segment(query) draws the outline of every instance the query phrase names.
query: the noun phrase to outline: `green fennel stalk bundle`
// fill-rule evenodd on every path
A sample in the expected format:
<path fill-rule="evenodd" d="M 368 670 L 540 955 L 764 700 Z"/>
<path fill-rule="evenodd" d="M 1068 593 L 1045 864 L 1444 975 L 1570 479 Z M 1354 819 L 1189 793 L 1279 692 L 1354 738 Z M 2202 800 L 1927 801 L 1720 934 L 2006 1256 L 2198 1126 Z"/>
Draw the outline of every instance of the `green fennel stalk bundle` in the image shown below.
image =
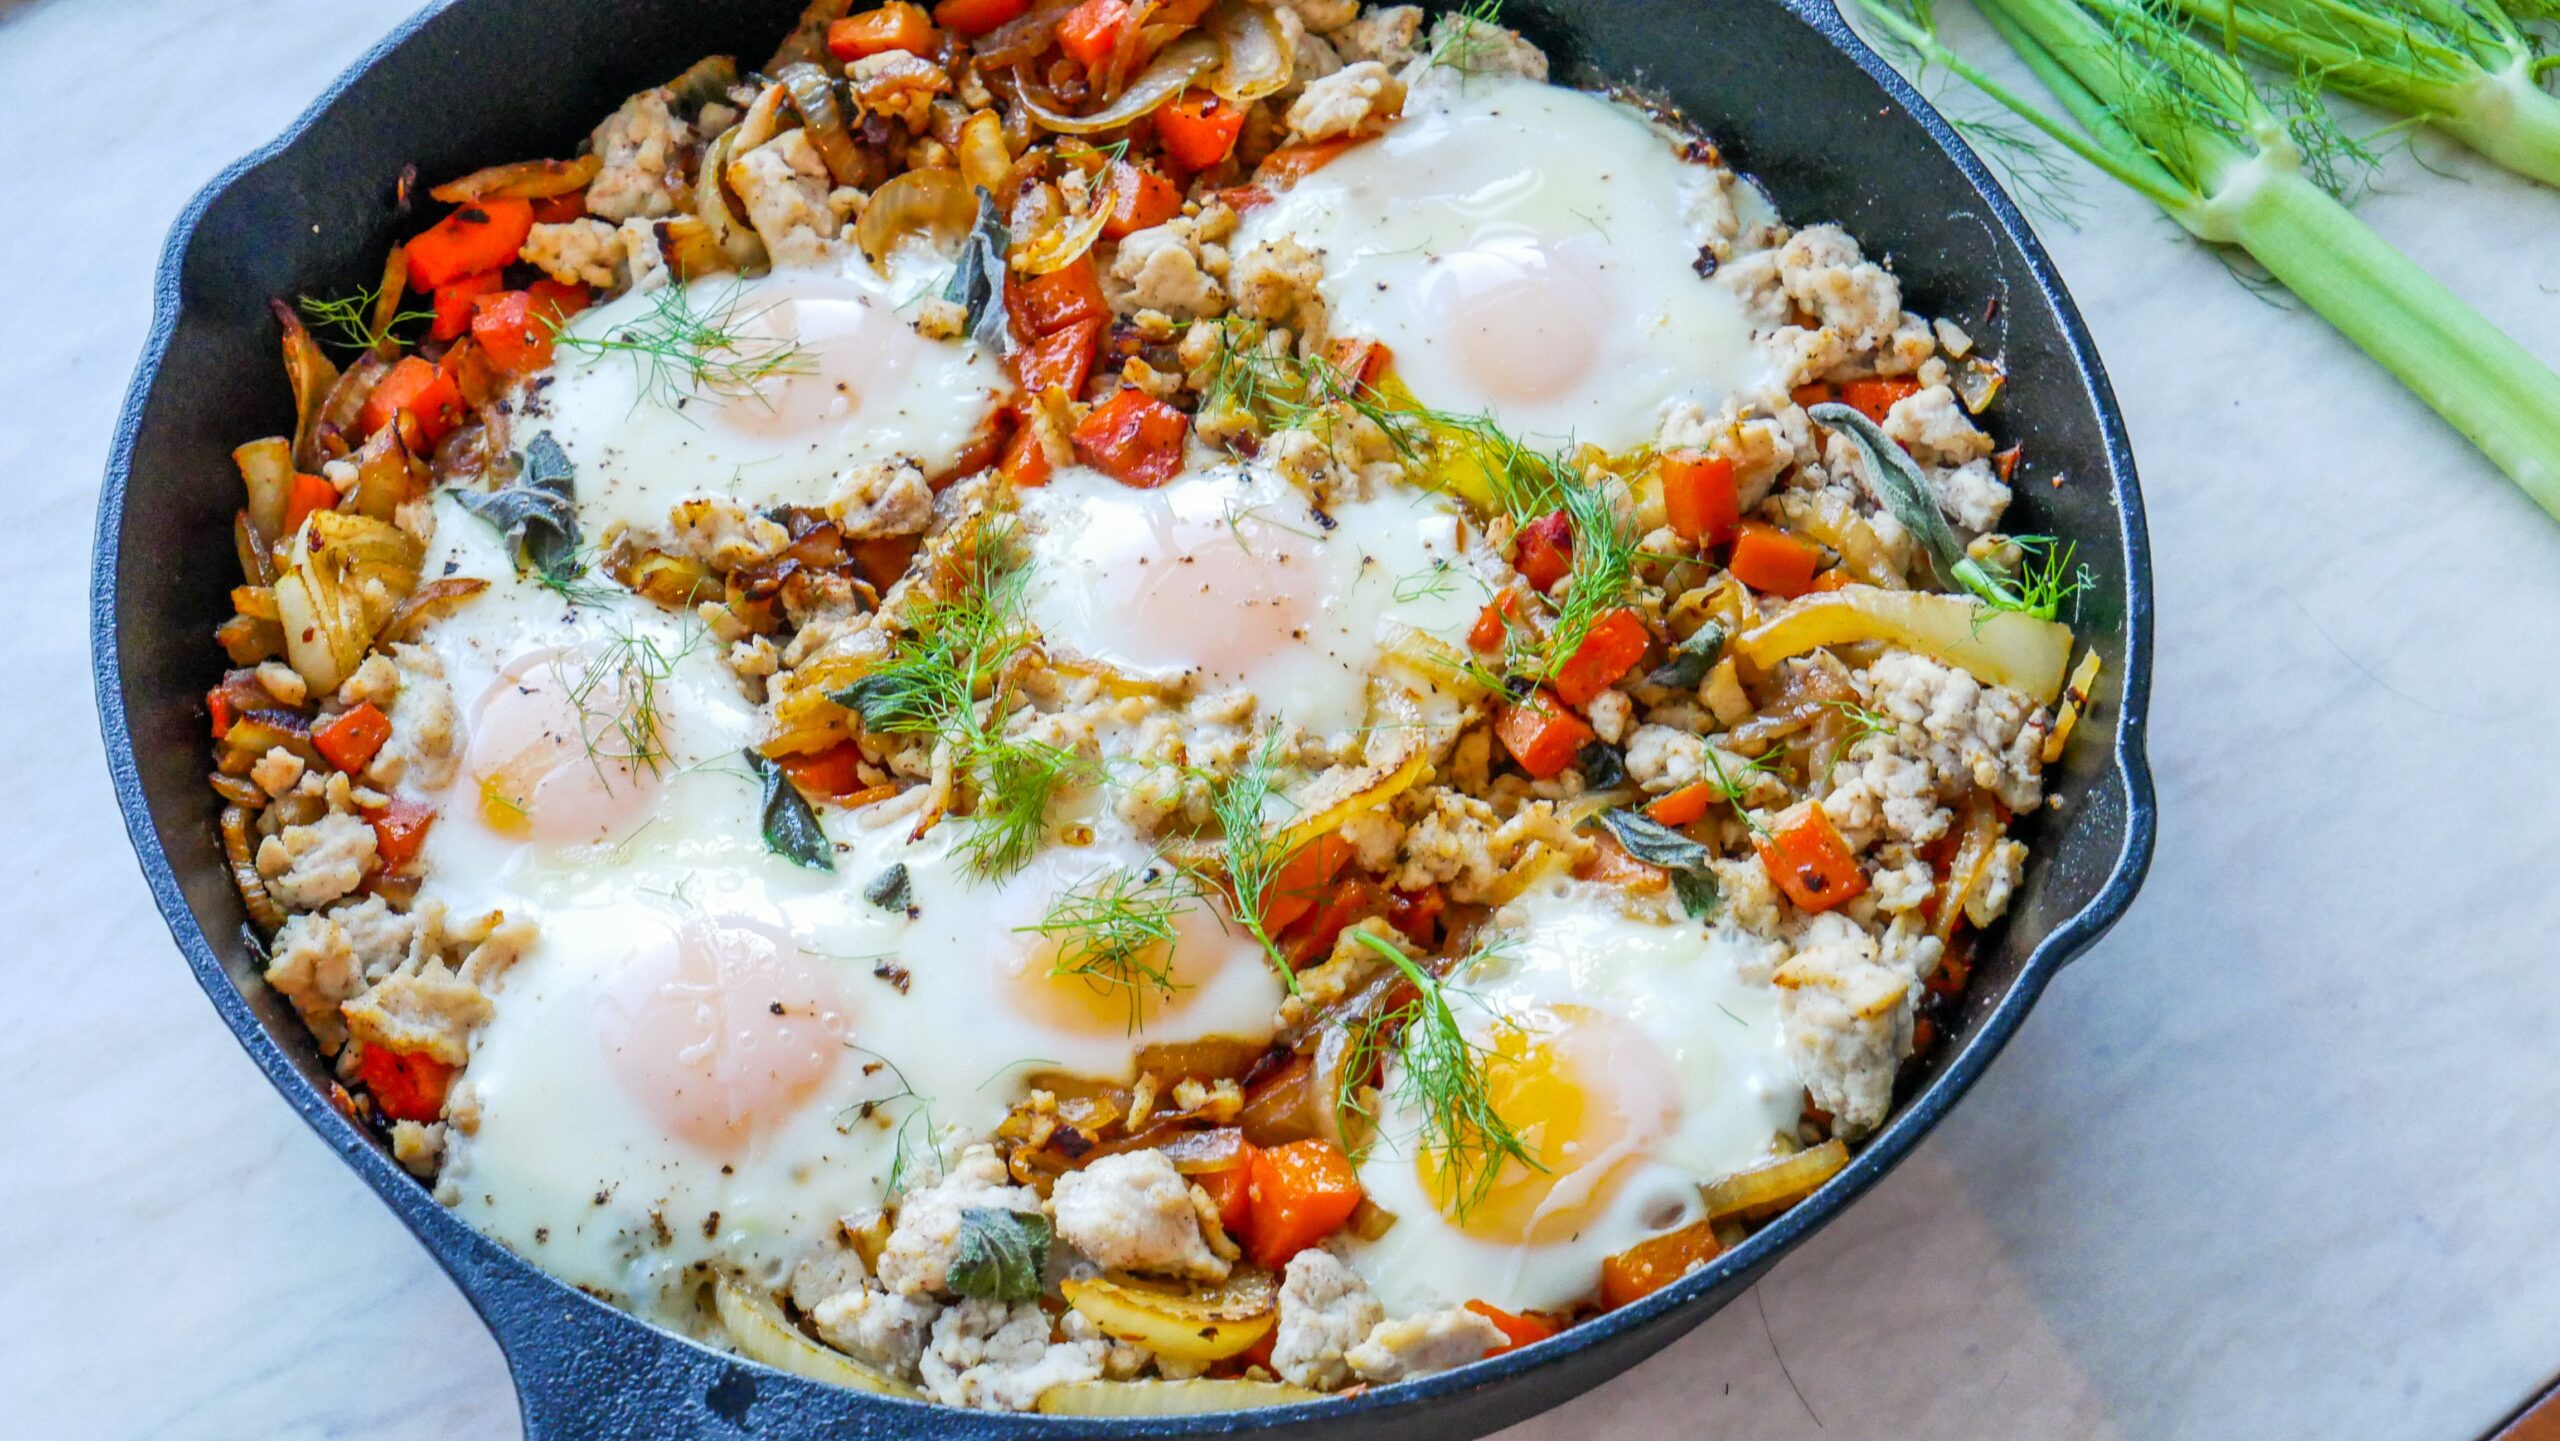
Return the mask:
<path fill-rule="evenodd" d="M 2236 61 L 2192 36 L 2154 0 L 1976 0 L 1983 15 L 2076 121 L 2078 128 L 2048 114 L 1940 42 L 1926 0 L 1898 9 L 1891 0 L 1859 0 L 1880 27 L 1927 63 L 1943 66 L 2112 178 L 2142 194 L 2199 239 L 2242 250 L 2425 401 L 2555 518 L 2560 518 L 2560 376 L 2369 229 L 2307 175 L 2302 118 L 2278 116 Z"/>
<path fill-rule="evenodd" d="M 2497 164 L 2546 184 L 2560 187 L 2560 98 L 2542 87 L 2540 76 L 2560 66 L 2560 56 L 2548 56 L 2516 16 L 2534 17 L 2533 0 L 2171 0 L 2202 34 L 2241 42 L 2313 84 L 2433 125 Z"/>

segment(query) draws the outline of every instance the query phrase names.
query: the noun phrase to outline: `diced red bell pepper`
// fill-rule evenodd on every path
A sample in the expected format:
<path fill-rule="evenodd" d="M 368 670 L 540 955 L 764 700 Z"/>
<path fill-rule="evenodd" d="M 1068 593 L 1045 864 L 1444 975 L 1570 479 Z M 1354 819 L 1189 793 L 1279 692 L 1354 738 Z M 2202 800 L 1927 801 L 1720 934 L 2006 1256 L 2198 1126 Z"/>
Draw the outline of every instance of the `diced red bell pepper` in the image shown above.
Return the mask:
<path fill-rule="evenodd" d="M 964 36 L 974 37 L 986 34 L 1022 16 L 1031 8 L 1031 0 L 941 0 L 933 9 L 933 20 L 939 26 Z"/>
<path fill-rule="evenodd" d="M 549 322 L 537 316 L 530 292 L 510 290 L 482 297 L 476 301 L 471 335 L 494 364 L 510 373 L 525 374 L 545 368 L 552 358 L 553 336 Z"/>
<path fill-rule="evenodd" d="M 1390 893 L 1366 876 L 1339 877 L 1327 890 L 1315 909 L 1290 928 L 1280 939 L 1282 953 L 1294 971 L 1325 962 L 1343 932 L 1359 921 L 1387 914 L 1391 905 Z"/>
<path fill-rule="evenodd" d="M 1516 590 L 1507 588 L 1486 605 L 1469 631 L 1468 642 L 1471 648 L 1482 653 L 1492 653 L 1502 650 L 1512 629 L 1525 624 L 1522 598 Z"/>
<path fill-rule="evenodd" d="M 360 774 L 391 736 L 392 727 L 389 718 L 371 702 L 364 702 L 315 727 L 312 732 L 313 746 L 338 770 L 352 774 Z"/>
<path fill-rule="evenodd" d="M 846 741 L 819 751 L 788 756 L 781 759 L 780 764 L 796 785 L 805 793 L 823 796 L 842 796 L 863 789 L 864 781 L 860 773 L 861 753 L 857 743 Z"/>
<path fill-rule="evenodd" d="M 342 497 L 333 484 L 321 476 L 297 473 L 290 488 L 284 519 L 284 534 L 289 537 L 299 531 L 304 520 L 315 511 L 336 509 Z"/>
<path fill-rule="evenodd" d="M 1671 528 L 1682 540 L 1694 546 L 1723 544 L 1733 539 L 1741 520 L 1734 463 L 1728 458 L 1693 450 L 1679 450 L 1662 455 L 1660 467 L 1666 513 Z"/>
<path fill-rule="evenodd" d="M 368 1088 L 381 1112 L 390 1119 L 426 1123 L 440 1119 L 446 1095 L 456 1068 L 424 1053 L 401 1052 L 384 1045 L 366 1045 L 357 1061 L 358 1079 Z"/>
<path fill-rule="evenodd" d="M 1569 521 L 1561 509 L 1522 526 L 1515 538 L 1513 566 L 1531 586 L 1541 593 L 1548 593 L 1571 572 L 1573 540 Z"/>
<path fill-rule="evenodd" d="M 1437 944 L 1441 919 L 1446 909 L 1446 896 L 1438 884 L 1430 884 L 1418 890 L 1399 890 L 1391 893 L 1387 919 L 1399 932 L 1418 945 L 1431 948 Z"/>
<path fill-rule="evenodd" d="M 1582 748 L 1597 737 L 1592 728 L 1563 704 L 1552 691 L 1541 689 L 1531 701 L 1503 705 L 1496 713 L 1493 731 L 1523 770 L 1534 779 L 1548 779 L 1574 764 Z"/>
<path fill-rule="evenodd" d="M 422 802 L 395 796 L 384 807 L 364 813 L 376 836 L 378 857 L 387 872 L 400 872 L 413 864 L 421 852 L 426 835 L 436 815 L 434 808 Z"/>
<path fill-rule="evenodd" d="M 367 437 L 398 418 L 404 418 L 401 433 L 413 452 L 426 450 L 461 423 L 465 413 L 463 398 L 451 379 L 420 357 L 412 355 L 400 359 L 369 394 L 359 413 L 359 429 Z"/>
<path fill-rule="evenodd" d="M 1080 460 L 1131 487 L 1149 489 L 1171 480 L 1182 468 L 1190 418 L 1184 413 L 1134 388 L 1124 388 L 1096 407 L 1077 425 L 1070 439 Z"/>
<path fill-rule="evenodd" d="M 1301 846 L 1284 860 L 1264 889 L 1261 918 L 1266 933 L 1276 935 L 1310 912 L 1352 855 L 1352 846 L 1336 833 L 1328 832 Z"/>
<path fill-rule="evenodd" d="M 1245 119 L 1243 108 L 1225 102 L 1210 91 L 1193 88 L 1160 107 L 1154 114 L 1156 133 L 1164 152 L 1181 166 L 1195 172 L 1211 168 L 1232 153 Z"/>
<path fill-rule="evenodd" d="M 1060 328 L 1015 351 L 1009 360 L 1023 389 L 1035 393 L 1054 388 L 1062 389 L 1071 397 L 1081 393 L 1093 367 L 1097 345 L 1105 324 L 1099 320 L 1087 320 Z"/>
<path fill-rule="evenodd" d="M 1758 852 L 1773 881 L 1799 908 L 1813 912 L 1827 911 L 1867 891 L 1869 881 L 1846 842 L 1819 802 L 1806 804 L 1799 815 L 1756 844 Z"/>
<path fill-rule="evenodd" d="M 433 293 L 434 318 L 430 328 L 430 338 L 445 341 L 456 340 L 469 330 L 476 298 L 500 289 L 501 281 L 498 272 L 484 272 L 436 289 Z"/>
<path fill-rule="evenodd" d="M 1595 618 L 1574 653 L 1556 670 L 1550 681 L 1555 693 L 1569 705 L 1582 707 L 1625 675 L 1639 662 L 1650 642 L 1650 634 L 1639 612 L 1623 606 Z"/>
<path fill-rule="evenodd" d="M 473 275 L 496 271 L 516 260 L 534 222 L 532 202 L 518 198 L 494 198 L 464 204 L 428 230 L 410 240 L 406 247 L 407 278 L 410 285 L 421 290 L 436 290 Z"/>

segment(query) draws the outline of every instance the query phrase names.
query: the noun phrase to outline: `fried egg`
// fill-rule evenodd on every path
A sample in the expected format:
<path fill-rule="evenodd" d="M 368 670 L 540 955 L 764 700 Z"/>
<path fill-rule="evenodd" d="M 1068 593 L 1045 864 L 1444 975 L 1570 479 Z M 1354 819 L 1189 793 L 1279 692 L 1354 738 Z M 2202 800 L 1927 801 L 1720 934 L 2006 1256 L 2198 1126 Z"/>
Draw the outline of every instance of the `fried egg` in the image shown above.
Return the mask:
<path fill-rule="evenodd" d="M 1063 468 L 1045 486 L 1021 492 L 1020 502 L 1034 557 L 1027 613 L 1054 655 L 1082 658 L 1149 680 L 1191 683 L 1201 694 L 1242 686 L 1259 697 L 1264 711 L 1329 736 L 1363 723 L 1369 678 L 1387 645 L 1405 628 L 1440 635 L 1463 629 L 1487 598 L 1469 563 L 1470 528 L 1457 510 L 1437 496 L 1401 490 L 1320 510 L 1268 468 L 1244 464 L 1191 470 L 1163 487 L 1139 491 L 1083 467 Z"/>
<path fill-rule="evenodd" d="M 581 515 L 591 536 L 617 523 L 643 529 L 663 526 L 675 502 L 704 495 L 727 495 L 761 506 L 823 504 L 844 470 L 865 462 L 908 456 L 930 473 L 952 465 L 1011 390 L 998 359 L 964 340 L 927 340 L 913 328 L 910 302 L 931 278 L 902 268 L 883 278 L 856 255 L 836 265 L 781 269 L 758 278 L 722 278 L 627 294 L 573 318 L 551 368 L 517 398 L 519 431 L 549 430 L 576 466 Z"/>
<path fill-rule="evenodd" d="M 758 784 L 740 752 L 755 736 L 755 713 L 698 635 L 698 623 L 613 591 L 572 602 L 516 575 L 492 528 L 443 499 L 430 571 L 487 580 L 489 588 L 421 632 L 456 693 L 461 763 L 449 786 L 420 796 L 436 807 L 419 899 L 460 918 L 496 910 L 537 924 L 537 940 L 499 983 L 494 1017 L 476 1034 L 449 1144 L 444 1193 L 465 1219 L 556 1273 L 665 1319 L 681 1320 L 696 1267 L 715 1264 L 775 1283 L 844 1217 L 884 1205 L 900 1168 L 929 1165 L 936 1137 L 987 1133 L 1034 1070 L 1129 1078 L 1138 1043 L 1221 1037 L 1265 1041 L 1281 990 L 1252 941 L 1225 928 L 1205 896 L 1105 813 L 1009 876 L 987 877 L 970 864 L 967 819 L 947 819 L 915 838 L 920 798 L 817 812 L 832 845 L 833 870 L 803 869 L 765 846 Z M 1055 920 L 1083 899 L 1150 895 L 1155 931 L 1102 967 Z M 636 738 L 633 656 L 647 656 L 655 724 Z"/>
<path fill-rule="evenodd" d="M 1782 1048 L 1774 989 L 1744 976 L 1743 944 L 1692 921 L 1676 924 L 1629 918 L 1599 885 L 1559 880 L 1538 886 L 1497 917 L 1507 939 L 1454 979 L 1453 1012 L 1480 1053 L 1491 1102 L 1539 1166 L 1505 1162 L 1488 1180 L 1418 1143 L 1424 1116 L 1401 1091 L 1403 1059 L 1390 1062 L 1375 1140 L 1359 1169 L 1367 1196 L 1397 1220 L 1377 1241 L 1354 1244 L 1351 1257 L 1393 1315 L 1480 1299 L 1509 1310 L 1564 1308 L 1594 1292 L 1605 1257 L 1703 1216 L 1699 1184 L 1769 1156 L 1774 1138 L 1796 1124 L 1802 1092 Z"/>
<path fill-rule="evenodd" d="M 1384 341 L 1398 376 L 1426 406 L 1489 415 L 1515 434 L 1586 442 L 1614 450 L 1650 443 L 1668 406 L 1695 401 L 1710 411 L 1760 371 L 1739 301 L 1695 272 L 1704 228 L 1690 213 L 1705 206 L 1716 183 L 1706 168 L 1686 164 L 1638 113 L 1597 97 L 1514 77 L 1476 77 L 1418 95 L 1405 116 L 1374 141 L 1355 147 L 1246 216 L 1234 250 L 1286 236 L 1322 254 L 1331 332 Z"/>

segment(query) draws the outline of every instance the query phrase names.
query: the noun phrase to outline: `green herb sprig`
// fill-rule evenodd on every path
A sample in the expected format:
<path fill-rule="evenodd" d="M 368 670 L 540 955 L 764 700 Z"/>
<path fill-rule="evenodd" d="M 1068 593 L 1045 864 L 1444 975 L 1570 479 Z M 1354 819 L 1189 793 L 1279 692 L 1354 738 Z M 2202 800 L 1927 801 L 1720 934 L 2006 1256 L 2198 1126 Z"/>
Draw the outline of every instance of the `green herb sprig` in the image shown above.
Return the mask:
<path fill-rule="evenodd" d="M 1413 998 L 1370 1021 L 1354 1023 L 1344 1082 L 1371 1074 L 1393 1047 L 1390 1097 L 1411 1107 L 1419 1119 L 1413 1143 L 1422 1155 L 1436 1157 L 1448 1184 L 1448 1204 L 1458 1220 L 1488 1196 L 1506 1163 L 1541 1171 L 1546 1168 L 1495 1104 L 1486 1062 L 1493 1051 L 1470 1038 L 1450 1002 L 1450 984 L 1424 970 L 1393 943 L 1363 928 L 1347 932 L 1399 970 L 1415 991 Z M 1347 1091 L 1333 1099 L 1339 1114 L 1361 1116 L 1375 1124 L 1358 1095 Z M 1452 974 L 1477 962 L 1488 953 L 1480 951 L 1462 961 Z"/>

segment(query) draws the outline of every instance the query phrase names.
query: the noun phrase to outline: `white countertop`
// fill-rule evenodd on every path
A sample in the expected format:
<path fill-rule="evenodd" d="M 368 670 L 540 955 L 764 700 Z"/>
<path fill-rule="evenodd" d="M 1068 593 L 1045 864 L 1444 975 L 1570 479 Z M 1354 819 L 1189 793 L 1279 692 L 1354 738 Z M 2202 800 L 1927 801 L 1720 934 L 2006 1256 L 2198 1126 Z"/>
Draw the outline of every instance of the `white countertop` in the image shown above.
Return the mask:
<path fill-rule="evenodd" d="M 2115 376 L 2148 486 L 2160 591 L 2155 726 L 2162 841 L 2145 895 L 2114 934 L 2064 975 L 1978 1090 L 1875 1192 L 1663 1357 L 1510 1435 L 1518 1441 L 1613 1438 L 2475 1437 L 2560 1369 L 2560 941 L 2560 763 L 2560 529 L 2316 318 L 2260 300 L 2131 196 L 2092 184 L 2086 221 L 2049 237 Z M 0 0 L 0 88 L 17 123 L 0 164 L 0 271 L 13 287 L 0 363 L 0 452 L 23 608 L 0 634 L 0 835 L 20 937 L 0 1033 L 0 1382 L 11 1434 L 47 1438 L 503 1438 L 516 1434 L 512 1393 L 496 1348 L 439 1270 L 263 1082 L 206 1005 L 151 908 L 112 808 L 90 704 L 84 598 L 94 496 L 115 412 L 147 324 L 152 264 L 176 210 L 218 167 L 268 139 L 409 7 L 401 0 Z M 2398 153 L 2363 214 L 2543 357 L 2560 363 L 2560 200 L 2419 140 L 2439 179 Z"/>

